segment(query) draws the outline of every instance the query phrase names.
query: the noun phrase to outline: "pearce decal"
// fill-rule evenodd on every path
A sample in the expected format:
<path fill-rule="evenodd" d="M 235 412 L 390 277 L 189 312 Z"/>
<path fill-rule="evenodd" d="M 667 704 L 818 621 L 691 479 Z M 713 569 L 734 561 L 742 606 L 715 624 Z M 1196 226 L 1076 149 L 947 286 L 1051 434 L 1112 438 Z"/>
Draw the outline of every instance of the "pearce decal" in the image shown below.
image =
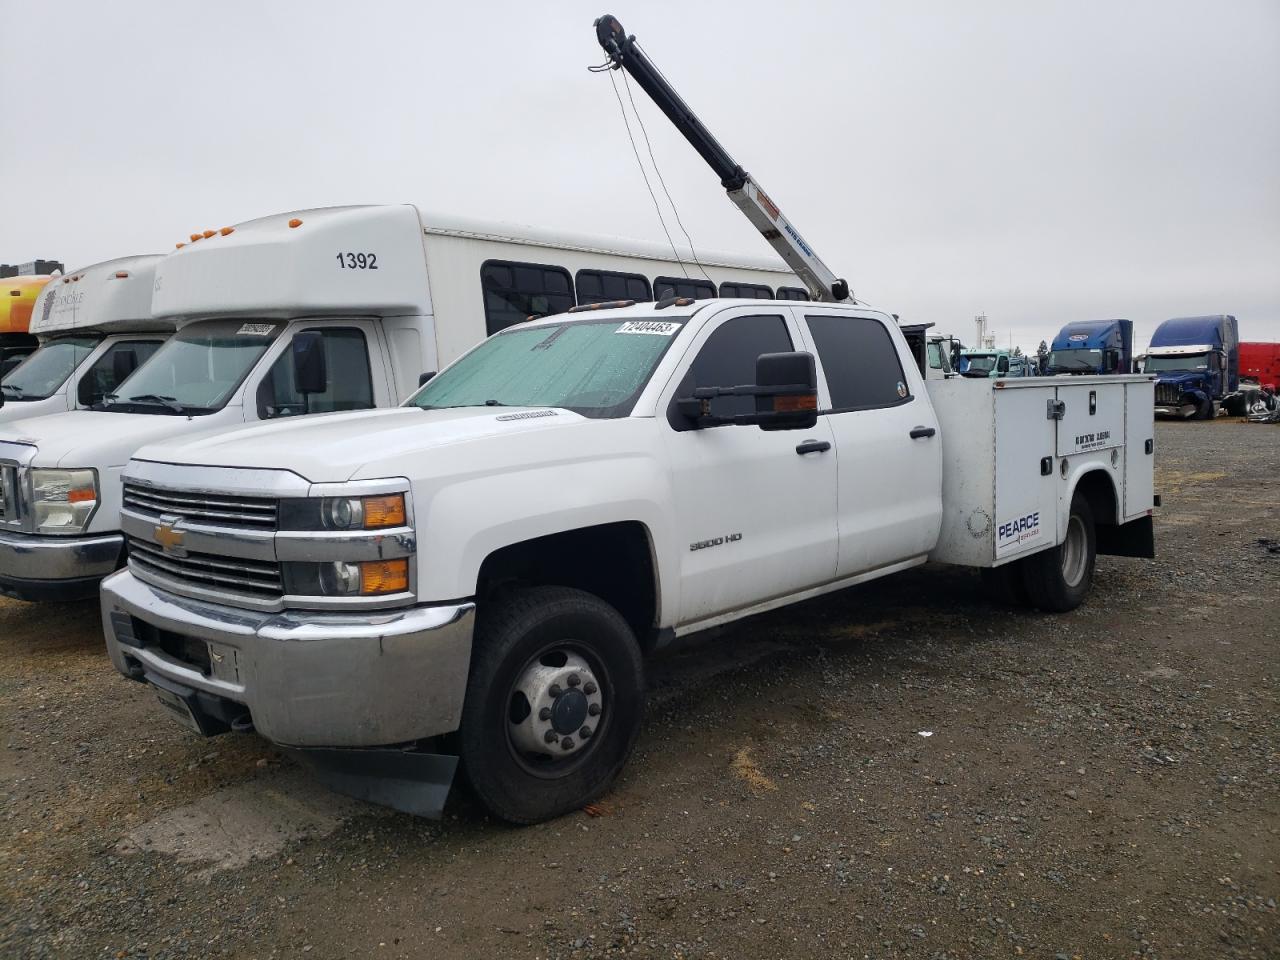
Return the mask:
<path fill-rule="evenodd" d="M 1082 434 L 1075 437 L 1075 445 L 1080 450 L 1087 450 L 1100 448 L 1104 446 L 1109 442 L 1111 435 L 1111 431 L 1097 431 L 1099 432 Z"/>
<path fill-rule="evenodd" d="M 1041 536 L 1040 513 L 1036 511 L 1002 523 L 997 527 L 997 541 L 996 546 L 997 552 Z"/>

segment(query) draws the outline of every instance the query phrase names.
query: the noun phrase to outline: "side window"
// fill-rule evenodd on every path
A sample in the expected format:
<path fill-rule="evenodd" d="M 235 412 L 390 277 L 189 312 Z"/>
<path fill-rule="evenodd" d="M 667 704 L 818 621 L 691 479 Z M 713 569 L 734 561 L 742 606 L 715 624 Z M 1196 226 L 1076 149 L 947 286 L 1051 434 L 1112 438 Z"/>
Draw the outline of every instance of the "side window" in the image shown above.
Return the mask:
<path fill-rule="evenodd" d="M 906 379 L 892 338 L 883 324 L 875 319 L 844 315 L 806 316 L 825 373 L 834 412 L 892 406 L 910 400 Z"/>
<path fill-rule="evenodd" d="M 755 383 L 756 361 L 761 354 L 792 351 L 793 345 L 783 317 L 776 315 L 754 315 L 733 318 L 715 329 L 700 350 L 692 365 L 679 394 L 683 396 L 683 390 L 701 386 L 728 387 Z M 710 412 L 716 415 L 729 416 L 753 413 L 755 409 L 755 397 L 718 397 L 711 401 Z"/>
<path fill-rule="evenodd" d="M 81 406 L 90 406 L 101 401 L 107 394 L 114 393 L 119 385 L 157 351 L 163 341 L 132 341 L 118 342 L 110 346 L 81 378 L 77 388 L 77 399 Z"/>
<path fill-rule="evenodd" d="M 774 293 L 769 286 L 746 283 L 721 283 L 719 290 L 719 297 L 725 298 L 774 299 Z"/>
<path fill-rule="evenodd" d="M 584 269 L 576 273 L 575 282 L 578 304 L 590 304 L 620 300 L 633 300 L 639 302 L 645 302 L 653 300 L 649 283 L 645 276 L 639 274 Z"/>
<path fill-rule="evenodd" d="M 293 353 L 288 348 L 279 356 L 258 388 L 258 416 L 262 419 L 371 408 L 375 407 L 368 346 L 364 332 L 354 328 L 319 328 L 323 338 L 327 389 L 321 393 L 302 394 L 295 389 Z"/>
<path fill-rule="evenodd" d="M 560 266 L 490 260 L 481 265 L 481 283 L 484 302 L 487 334 L 491 335 L 517 323 L 523 322 L 531 315 L 542 316 L 564 312 L 575 305 L 573 285 L 568 271 Z"/>
<path fill-rule="evenodd" d="M 671 297 L 690 297 L 694 299 L 711 299 L 716 297 L 715 287 L 709 281 L 689 278 L 656 277 L 654 281 L 654 288 L 655 298 L 659 300 Z"/>
<path fill-rule="evenodd" d="M 812 300 L 806 289 L 795 287 L 780 287 L 777 291 L 776 298 L 780 300 L 805 301 Z"/>

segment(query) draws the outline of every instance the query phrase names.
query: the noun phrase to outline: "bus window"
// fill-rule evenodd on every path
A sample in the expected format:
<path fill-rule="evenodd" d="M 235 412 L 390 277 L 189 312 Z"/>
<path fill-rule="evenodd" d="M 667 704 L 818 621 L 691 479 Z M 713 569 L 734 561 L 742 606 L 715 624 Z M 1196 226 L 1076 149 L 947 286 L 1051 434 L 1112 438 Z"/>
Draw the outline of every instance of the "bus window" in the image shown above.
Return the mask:
<path fill-rule="evenodd" d="M 563 312 L 575 305 L 573 285 L 569 272 L 561 267 L 551 265 L 490 260 L 481 265 L 481 279 L 484 302 L 487 333 L 491 335 L 514 324 L 525 321 L 530 315 L 541 316 Z"/>

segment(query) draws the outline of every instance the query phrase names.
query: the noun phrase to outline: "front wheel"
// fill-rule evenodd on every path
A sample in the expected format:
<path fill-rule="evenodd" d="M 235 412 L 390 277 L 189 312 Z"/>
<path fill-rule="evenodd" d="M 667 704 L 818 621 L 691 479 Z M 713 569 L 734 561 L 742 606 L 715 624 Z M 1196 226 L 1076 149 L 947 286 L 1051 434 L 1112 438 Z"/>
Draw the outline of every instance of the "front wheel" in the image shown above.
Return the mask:
<path fill-rule="evenodd" d="M 1092 512 L 1086 499 L 1078 491 L 1073 497 L 1065 535 L 1061 544 L 1051 549 L 1042 551 L 1025 559 L 1025 581 L 1029 602 L 1034 606 L 1049 612 L 1067 612 L 1079 606 L 1091 588 L 1096 558 L 1096 534 Z"/>
<path fill-rule="evenodd" d="M 536 587 L 509 592 L 483 612 L 478 623 L 458 742 L 463 769 L 480 802 L 496 817 L 521 825 L 550 819 L 579 808 L 605 791 L 629 757 L 641 724 L 644 701 L 643 661 L 632 630 L 614 608 L 590 593 L 562 587 Z"/>

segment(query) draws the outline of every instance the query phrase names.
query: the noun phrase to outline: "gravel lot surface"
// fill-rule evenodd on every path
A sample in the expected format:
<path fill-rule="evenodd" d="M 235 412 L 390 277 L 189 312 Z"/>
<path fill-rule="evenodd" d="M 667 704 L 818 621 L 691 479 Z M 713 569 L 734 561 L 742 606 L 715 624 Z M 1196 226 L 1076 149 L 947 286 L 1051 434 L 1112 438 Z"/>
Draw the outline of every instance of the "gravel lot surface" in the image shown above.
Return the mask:
<path fill-rule="evenodd" d="M 334 957 L 918 957 L 923 958 L 1280 957 L 1280 559 L 1259 540 L 1280 541 L 1280 429 L 1226 422 L 1158 424 L 1158 562 L 1100 558 L 1094 594 L 1082 609 L 1058 618 L 999 608 L 981 599 L 976 574 L 931 567 L 769 615 L 709 637 L 651 665 L 652 709 L 633 759 L 613 793 L 592 810 L 522 830 L 492 823 L 458 790 L 443 823 L 421 821 L 332 795 L 254 736 L 199 740 L 172 723 L 145 688 L 116 676 L 105 657 L 94 604 L 39 608 L 0 599 L 0 956 L 17 958 Z"/>

